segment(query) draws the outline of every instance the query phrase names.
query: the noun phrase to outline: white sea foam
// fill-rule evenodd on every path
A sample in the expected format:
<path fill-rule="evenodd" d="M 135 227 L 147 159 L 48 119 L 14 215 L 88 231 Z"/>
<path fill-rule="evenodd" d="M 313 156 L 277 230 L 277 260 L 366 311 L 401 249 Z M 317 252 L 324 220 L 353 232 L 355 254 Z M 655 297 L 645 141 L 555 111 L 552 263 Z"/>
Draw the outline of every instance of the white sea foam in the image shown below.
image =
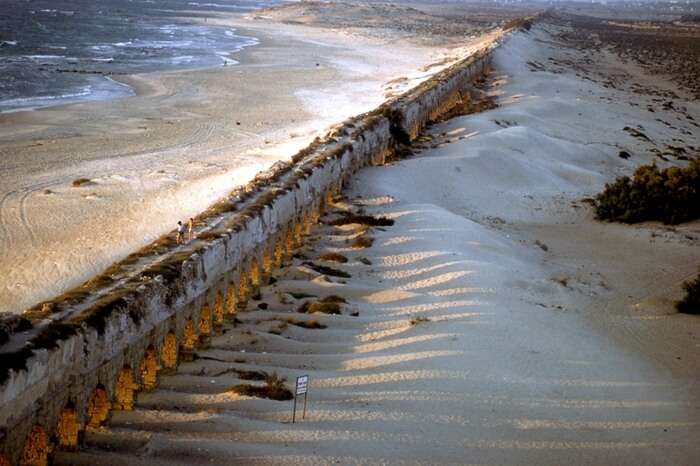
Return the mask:
<path fill-rule="evenodd" d="M 192 62 L 194 58 L 195 57 L 187 55 L 189 56 L 178 56 L 171 58 L 171 62 L 174 64 L 179 65 Z"/>
<path fill-rule="evenodd" d="M 53 62 L 60 61 L 64 60 L 66 57 L 62 55 L 28 55 L 25 57 L 33 61 L 49 61 Z"/>
<path fill-rule="evenodd" d="M 231 65 L 235 65 L 239 63 L 238 61 L 231 58 L 230 57 L 230 52 L 224 52 L 218 51 L 220 52 L 214 52 L 223 60 L 223 64 L 226 66 Z"/>
<path fill-rule="evenodd" d="M 0 113 L 12 113 L 22 111 L 34 110 L 45 107 L 91 100 L 104 100 L 135 95 L 133 89 L 126 84 L 114 80 L 108 77 L 91 77 L 89 80 L 90 84 L 79 88 L 72 92 L 67 92 L 59 94 L 28 97 L 22 97 L 0 100 Z"/>
<path fill-rule="evenodd" d="M 16 46 L 18 43 L 19 42 L 15 40 L 11 41 L 7 40 L 2 40 L 4 41 L 0 41 L 0 47 L 5 46 Z"/>
<path fill-rule="evenodd" d="M 74 99 L 84 97 L 90 94 L 92 90 L 92 86 L 84 86 L 80 91 L 56 95 L 30 97 L 24 98 L 17 98 L 0 100 L 0 108 L 5 107 L 32 106 L 36 107 L 45 106 L 47 102 L 52 102 L 58 100 L 63 100 Z M 11 111 L 17 111 L 17 109 L 12 109 Z M 5 113 L 8 111 L 2 111 L 1 113 Z"/>
<path fill-rule="evenodd" d="M 237 9 L 248 10 L 251 8 L 238 5 L 225 5 L 214 3 L 206 3 L 192 2 L 188 2 L 188 5 L 192 6 L 213 7 L 218 8 Z"/>

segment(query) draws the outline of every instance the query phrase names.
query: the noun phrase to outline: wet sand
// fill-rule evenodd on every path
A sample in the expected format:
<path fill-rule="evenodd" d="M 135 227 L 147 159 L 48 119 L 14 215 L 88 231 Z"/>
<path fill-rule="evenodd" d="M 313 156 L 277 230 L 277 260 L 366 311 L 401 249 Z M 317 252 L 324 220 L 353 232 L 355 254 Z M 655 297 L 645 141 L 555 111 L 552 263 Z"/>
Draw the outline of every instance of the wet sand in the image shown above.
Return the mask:
<path fill-rule="evenodd" d="M 0 115 L 0 273 L 5 278 L 0 286 L 0 312 L 17 312 L 87 280 L 114 262 L 173 228 L 175 223 L 199 212 L 276 161 L 287 158 L 337 121 L 373 108 L 398 87 L 385 84 L 398 77 L 411 77 L 401 83 L 408 87 L 437 69 L 427 65 L 445 60 L 444 48 L 423 46 L 392 39 L 390 31 L 380 38 L 354 37 L 338 32 L 254 22 L 235 15 L 218 18 L 218 23 L 236 27 L 238 33 L 258 37 L 262 44 L 245 50 L 235 57 L 241 65 L 199 70 L 138 75 L 122 78 L 137 90 L 137 97 L 46 108 L 41 110 Z M 73 187 L 74 180 L 85 179 L 79 187 Z"/>

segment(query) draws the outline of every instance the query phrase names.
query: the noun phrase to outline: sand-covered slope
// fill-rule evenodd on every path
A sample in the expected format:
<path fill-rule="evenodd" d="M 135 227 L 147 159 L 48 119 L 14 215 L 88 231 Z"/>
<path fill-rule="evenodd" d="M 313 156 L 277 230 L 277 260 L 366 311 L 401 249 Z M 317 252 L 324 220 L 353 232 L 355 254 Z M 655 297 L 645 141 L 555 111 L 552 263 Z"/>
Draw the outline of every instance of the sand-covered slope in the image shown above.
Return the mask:
<path fill-rule="evenodd" d="M 658 225 L 626 226 L 596 223 L 581 198 L 599 190 L 605 181 L 651 159 L 648 143 L 627 136 L 622 127 L 642 125 L 654 142 L 677 136 L 650 113 L 629 105 L 646 97 L 606 88 L 562 66 L 548 72 L 530 64 L 585 57 L 555 41 L 556 28 L 548 26 L 512 36 L 496 53 L 495 64 L 502 76 L 493 89 L 502 107 L 433 126 L 424 141 L 431 148 L 393 165 L 362 170 L 336 209 L 391 217 L 395 225 L 380 227 L 318 225 L 312 231 L 310 241 L 238 317 L 239 323 L 212 339 L 210 348 L 198 351 L 199 360 L 181 365 L 176 376 L 165 377 L 155 393 L 139 395 L 136 411 L 116 413 L 104 429 L 87 435 L 87 452 L 60 455 L 58 464 L 283 464 L 534 464 L 692 465 L 700 462 L 698 320 L 673 313 L 670 301 L 681 279 L 700 262 L 696 223 L 669 230 Z M 301 373 L 311 375 L 310 408 L 304 421 L 291 426 L 291 402 L 263 400 L 232 394 L 230 387 L 245 382 L 243 370 L 275 372 L 292 380 Z M 342 296 L 341 315 L 310 315 L 296 312 L 303 302 L 331 295 Z M 350 277 L 322 275 L 309 268 L 308 261 L 345 271 Z M 321 260 L 329 251 L 347 257 L 345 264 Z M 370 248 L 352 248 L 357 236 L 374 239 Z M 294 325 L 312 320 L 327 328 L 311 330 Z M 629 161 L 617 157 L 621 147 L 635 154 Z"/>

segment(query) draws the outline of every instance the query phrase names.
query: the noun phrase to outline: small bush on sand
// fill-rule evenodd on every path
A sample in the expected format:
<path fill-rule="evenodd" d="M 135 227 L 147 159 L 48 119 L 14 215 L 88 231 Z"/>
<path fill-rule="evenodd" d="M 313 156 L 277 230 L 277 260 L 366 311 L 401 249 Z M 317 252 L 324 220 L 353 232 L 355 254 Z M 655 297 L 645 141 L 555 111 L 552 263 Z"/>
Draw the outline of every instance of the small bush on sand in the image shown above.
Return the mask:
<path fill-rule="evenodd" d="M 319 273 L 324 275 L 337 277 L 344 278 L 351 278 L 351 275 L 346 272 L 330 267 L 325 266 L 312 263 L 313 262 L 304 262 L 304 265 Z"/>
<path fill-rule="evenodd" d="M 299 292 L 289 292 L 288 294 L 292 296 L 296 300 L 308 298 L 312 298 L 316 297 L 316 295 L 312 295 L 307 293 Z"/>
<path fill-rule="evenodd" d="M 376 217 L 368 215 L 358 215 L 350 213 L 345 213 L 343 216 L 330 222 L 329 224 L 335 226 L 339 226 L 351 224 L 357 224 L 369 226 L 391 226 L 395 223 L 393 219 L 382 217 Z"/>
<path fill-rule="evenodd" d="M 430 319 L 426 317 L 422 316 L 418 316 L 413 318 L 409 321 L 412 326 L 414 326 L 418 325 L 422 323 L 426 323 L 430 321 Z"/>
<path fill-rule="evenodd" d="M 93 183 L 92 182 L 90 179 L 86 178 L 78 178 L 73 181 L 72 184 L 73 187 L 80 187 L 89 184 Z"/>
<path fill-rule="evenodd" d="M 683 288 L 686 293 L 685 297 L 676 303 L 677 310 L 682 313 L 693 314 L 700 314 L 700 275 L 693 280 L 683 283 Z"/>
<path fill-rule="evenodd" d="M 236 385 L 229 390 L 240 395 L 264 398 L 280 401 L 285 401 L 293 399 L 293 393 L 285 386 L 286 378 L 278 376 L 276 372 L 271 373 L 273 374 L 267 374 L 265 378 L 266 386 L 256 386 L 249 384 L 244 384 Z"/>
<path fill-rule="evenodd" d="M 284 322 L 273 328 L 268 331 L 268 333 L 276 335 L 281 335 L 288 327 L 288 322 Z"/>
<path fill-rule="evenodd" d="M 619 177 L 614 183 L 606 185 L 605 190 L 596 197 L 595 206 L 596 214 L 599 219 L 617 221 L 628 223 L 656 220 L 669 224 L 676 224 L 700 218 L 700 160 L 693 160 L 687 168 L 672 167 L 661 170 L 655 164 L 639 166 L 632 177 Z"/>
<path fill-rule="evenodd" d="M 374 241 L 374 239 L 368 236 L 359 236 L 351 243 L 351 247 L 355 249 L 359 249 L 368 248 L 372 246 Z"/>
<path fill-rule="evenodd" d="M 336 253 L 328 253 L 321 256 L 320 255 L 320 259 L 324 261 L 343 263 L 347 263 L 348 262 L 348 258 L 340 254 Z"/>
<path fill-rule="evenodd" d="M 320 300 L 320 302 L 325 303 L 347 303 L 346 299 L 340 296 L 334 295 L 330 295 L 326 297 L 325 297 Z"/>
<path fill-rule="evenodd" d="M 307 321 L 290 321 L 289 323 L 296 326 L 307 329 L 323 329 L 327 328 L 327 326 L 320 323 L 316 320 L 311 320 Z"/>
<path fill-rule="evenodd" d="M 308 313 L 306 314 L 320 313 L 332 315 L 341 315 L 341 309 L 340 304 L 336 303 L 313 302 L 305 302 L 298 310 L 299 313 Z"/>

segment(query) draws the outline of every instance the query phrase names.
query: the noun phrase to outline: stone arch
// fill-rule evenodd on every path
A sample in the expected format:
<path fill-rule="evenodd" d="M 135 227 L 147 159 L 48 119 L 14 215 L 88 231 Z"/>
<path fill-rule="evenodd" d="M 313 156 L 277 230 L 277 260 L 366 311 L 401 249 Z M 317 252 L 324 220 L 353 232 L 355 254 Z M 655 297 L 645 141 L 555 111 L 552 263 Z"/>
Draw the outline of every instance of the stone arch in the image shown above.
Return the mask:
<path fill-rule="evenodd" d="M 295 248 L 294 237 L 294 225 L 295 224 L 291 223 L 288 228 L 284 239 L 285 245 L 285 257 L 290 258 L 293 254 Z"/>
<path fill-rule="evenodd" d="M 175 370 L 177 366 L 178 358 L 178 348 L 176 335 L 172 332 L 165 335 L 161 352 L 161 361 L 164 368 L 168 370 Z"/>
<path fill-rule="evenodd" d="M 247 302 L 249 289 L 248 276 L 247 272 L 242 269 L 239 275 L 238 292 L 238 305 L 240 310 L 244 310 Z"/>
<path fill-rule="evenodd" d="M 78 437 L 80 429 L 77 413 L 73 404 L 69 402 L 62 411 L 57 424 L 56 431 L 56 440 L 58 449 L 62 450 L 71 451 L 77 450 L 78 444 Z"/>
<path fill-rule="evenodd" d="M 224 306 L 223 297 L 221 291 L 217 290 L 215 297 L 214 310 L 214 322 L 215 326 L 220 326 L 223 324 L 224 314 Z"/>
<path fill-rule="evenodd" d="M 305 235 L 309 235 L 311 231 L 312 225 L 312 214 L 310 206 L 309 208 L 305 209 L 303 213 L 302 224 L 302 234 Z"/>
<path fill-rule="evenodd" d="M 200 314 L 199 327 L 200 335 L 205 336 L 209 335 L 211 332 L 211 313 L 208 304 L 204 303 L 201 309 Z"/>
<path fill-rule="evenodd" d="M 312 205 L 311 210 L 311 220 L 312 224 L 316 224 L 319 223 L 322 212 L 321 203 L 322 202 L 318 201 Z"/>
<path fill-rule="evenodd" d="M 88 402 L 87 423 L 87 428 L 99 428 L 102 423 L 107 419 L 110 408 L 109 398 L 106 389 L 99 383 L 95 389 L 94 389 Z"/>
<path fill-rule="evenodd" d="M 139 387 L 135 384 L 132 370 L 128 365 L 118 371 L 114 397 L 113 408 L 119 410 L 124 410 L 129 411 L 133 409 L 134 401 L 134 396 L 135 390 Z"/>
<path fill-rule="evenodd" d="M 300 247 L 302 243 L 303 229 L 303 221 L 299 221 L 294 224 L 293 233 L 293 238 L 294 246 L 295 248 Z"/>
<path fill-rule="evenodd" d="M 151 345 L 146 350 L 142 361 L 139 370 L 141 384 L 141 388 L 145 391 L 150 391 L 156 388 L 158 379 L 158 372 L 160 368 L 157 357 L 156 349 Z"/>
<path fill-rule="evenodd" d="M 226 314 L 231 315 L 235 314 L 236 310 L 237 300 L 235 290 L 235 284 L 231 283 L 227 288 L 226 297 Z"/>
<path fill-rule="evenodd" d="M 191 318 L 186 321 L 184 328 L 182 344 L 184 351 L 192 351 L 195 349 L 195 345 L 197 341 L 197 336 L 195 332 L 194 324 Z"/>
<path fill-rule="evenodd" d="M 277 239 L 274 246 L 273 259 L 273 266 L 276 268 L 281 268 L 285 253 L 284 240 L 284 235 L 280 235 Z"/>
<path fill-rule="evenodd" d="M 260 268 L 258 262 L 254 256 L 250 261 L 250 273 L 249 271 L 251 290 L 257 291 L 257 290 L 261 284 Z"/>
<path fill-rule="evenodd" d="M 48 466 L 48 459 L 49 447 L 44 429 L 38 425 L 34 425 L 27 436 L 24 445 L 20 464 L 23 466 Z"/>
<path fill-rule="evenodd" d="M 262 268 L 263 282 L 267 283 L 272 273 L 274 266 L 274 249 L 275 245 L 273 243 L 271 247 L 267 246 L 263 247 L 262 262 Z"/>

